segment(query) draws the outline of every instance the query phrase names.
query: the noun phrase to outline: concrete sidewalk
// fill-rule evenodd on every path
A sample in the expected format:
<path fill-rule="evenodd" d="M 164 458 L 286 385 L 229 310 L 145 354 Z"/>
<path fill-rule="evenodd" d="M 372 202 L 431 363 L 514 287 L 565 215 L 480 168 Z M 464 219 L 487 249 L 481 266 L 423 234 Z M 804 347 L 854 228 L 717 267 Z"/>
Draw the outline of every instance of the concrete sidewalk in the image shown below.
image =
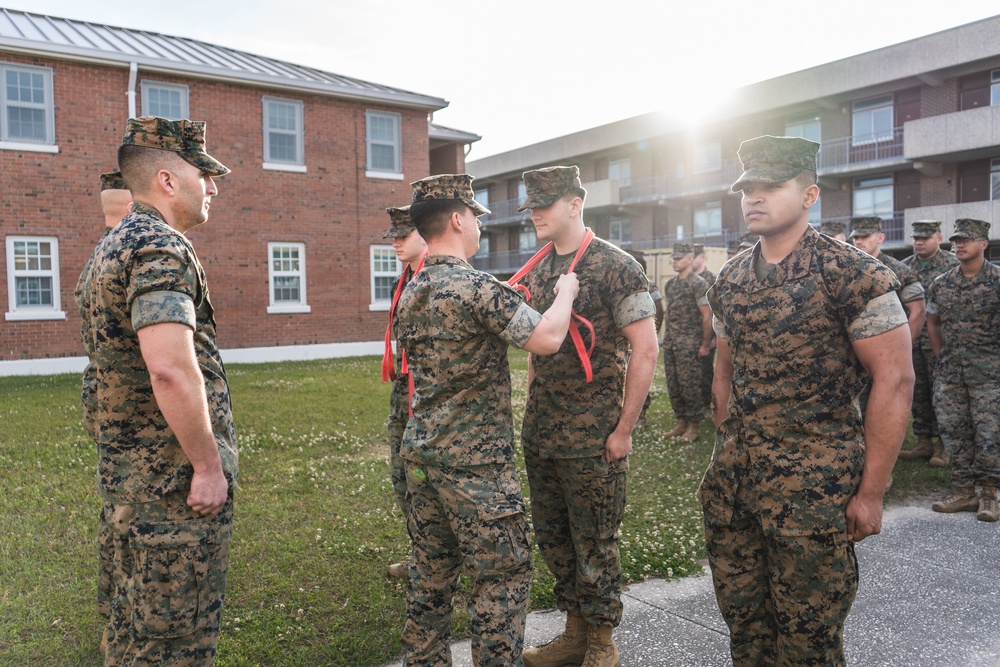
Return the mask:
<path fill-rule="evenodd" d="M 928 502 L 886 509 L 882 533 L 857 545 L 860 573 L 859 592 L 847 623 L 845 638 L 848 664 L 852 667 L 1000 667 L 1000 524 L 979 522 L 973 513 L 947 515 L 931 512 Z M 732 664 L 728 652 L 728 631 L 716 605 L 711 579 L 707 574 L 676 581 L 651 580 L 629 586 L 624 595 L 624 619 L 615 634 L 623 667 L 720 667 Z M 543 643 L 561 631 L 565 615 L 556 611 L 529 613 L 526 631 L 526 647 Z M 470 643 L 466 641 L 453 645 L 454 666 L 471 667 Z"/>

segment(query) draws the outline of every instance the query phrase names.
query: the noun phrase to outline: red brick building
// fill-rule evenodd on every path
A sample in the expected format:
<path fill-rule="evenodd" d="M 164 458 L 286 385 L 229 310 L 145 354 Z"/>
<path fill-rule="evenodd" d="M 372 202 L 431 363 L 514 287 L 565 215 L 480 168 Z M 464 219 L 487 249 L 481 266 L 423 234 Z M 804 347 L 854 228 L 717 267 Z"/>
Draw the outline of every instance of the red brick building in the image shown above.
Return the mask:
<path fill-rule="evenodd" d="M 381 236 L 389 222 L 384 207 L 409 203 L 409 182 L 430 174 L 464 172 L 466 147 L 479 136 L 434 125 L 430 116 L 447 101 L 188 39 L 0 9 L 0 231 L 6 251 L 0 256 L 0 300 L 6 307 L 0 325 L 0 375 L 78 369 L 84 365 L 73 292 L 79 273 L 104 228 L 99 199 L 99 174 L 116 168 L 116 153 L 128 116 L 155 115 L 208 121 L 207 149 L 234 171 L 220 180 L 209 223 L 188 234 L 208 273 L 225 359 L 242 361 L 380 353 L 391 280 L 398 271 L 394 253 Z"/>

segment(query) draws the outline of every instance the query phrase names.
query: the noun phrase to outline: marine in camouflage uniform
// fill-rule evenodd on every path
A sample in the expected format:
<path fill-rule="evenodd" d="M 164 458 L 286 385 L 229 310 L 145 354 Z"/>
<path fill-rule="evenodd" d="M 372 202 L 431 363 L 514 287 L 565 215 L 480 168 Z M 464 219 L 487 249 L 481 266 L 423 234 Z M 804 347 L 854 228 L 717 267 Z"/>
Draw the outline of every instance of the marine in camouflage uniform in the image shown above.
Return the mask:
<path fill-rule="evenodd" d="M 925 289 L 916 271 L 881 251 L 881 246 L 885 236 L 882 230 L 880 216 L 852 217 L 850 240 L 855 246 L 872 256 L 892 270 L 900 284 L 897 295 L 907 314 L 911 337 L 911 342 L 915 343 L 924 327 L 925 319 Z M 871 387 L 869 382 L 859 398 L 862 414 L 866 412 L 868 399 Z"/>
<path fill-rule="evenodd" d="M 826 236 L 842 241 L 846 242 L 847 238 L 846 233 L 846 226 L 844 222 L 837 220 L 832 220 L 828 221 L 822 221 L 820 228 L 820 233 Z"/>
<path fill-rule="evenodd" d="M 699 358 L 702 364 L 701 391 L 702 404 L 708 419 L 711 414 L 711 401 L 715 354 L 715 339 L 714 332 L 712 332 L 708 354 Z M 704 280 L 710 288 L 714 283 L 717 277 L 713 272 L 705 267 L 706 257 L 704 245 L 697 243 L 692 245 L 694 253 L 693 273 Z"/>
<path fill-rule="evenodd" d="M 958 219 L 951 239 L 959 265 L 943 274 L 932 283 L 928 300 L 928 330 L 938 362 L 934 387 L 934 400 L 941 440 L 951 456 L 953 496 L 932 506 L 936 512 L 976 511 L 980 520 L 994 522 L 998 520 L 997 490 L 1000 485 L 1000 307 L 1000 268 L 984 259 L 990 224 L 982 220 Z M 975 492 L 976 484 L 982 488 L 978 497 Z"/>
<path fill-rule="evenodd" d="M 98 557 L 99 561 L 97 594 L 98 610 L 104 621 L 105 628 L 102 635 L 101 651 L 104 652 L 107 642 L 107 622 L 110 617 L 110 601 L 112 594 L 113 561 L 112 557 L 113 543 L 113 533 L 109 525 L 104 519 L 103 508 L 99 516 L 98 543 Z M 105 224 L 101 238 L 107 235 L 128 213 L 132 200 L 131 194 L 126 187 L 120 172 L 116 171 L 100 174 L 100 192 L 102 209 L 105 219 Z M 89 363 L 82 374 L 82 395 L 83 415 L 96 413 L 96 379 L 92 367 Z M 75 294 L 78 299 L 84 288 L 84 280 L 88 274 L 97 252 L 96 247 L 87 261 L 76 286 Z M 85 419 L 85 424 L 92 439 L 97 443 L 99 436 L 98 432 L 89 430 L 97 426 L 93 421 Z M 80 334 L 86 335 L 85 327 Z"/>
<path fill-rule="evenodd" d="M 90 361 L 84 382 L 83 403 L 86 428 L 99 444 L 98 490 L 104 502 L 103 519 L 111 533 L 101 538 L 102 563 L 110 559 L 112 569 L 105 665 L 210 666 L 214 661 L 227 575 L 237 458 L 228 385 L 215 340 L 215 321 L 205 275 L 191 244 L 181 233 L 207 219 L 207 201 L 216 191 L 212 178 L 230 171 L 204 151 L 204 123 L 145 117 L 129 120 L 118 158 L 128 179 L 145 170 L 135 167 L 135 155 L 155 149 L 145 155 L 174 175 L 173 186 L 185 195 L 186 207 L 173 209 L 151 182 L 131 183 L 136 199 L 129 214 L 100 241 L 78 284 L 77 303 L 82 321 L 82 341 Z M 152 381 L 149 367 L 166 368 L 162 344 L 177 337 L 191 341 L 192 357 L 183 356 L 183 367 L 198 376 L 184 376 L 171 388 Z M 195 396 L 193 411 L 183 414 L 171 389 Z M 190 210 L 197 197 L 202 187 L 202 209 Z M 169 421 L 159 406 L 173 407 Z M 150 205 L 151 200 L 161 204 L 163 212 Z M 183 444 L 175 429 L 184 431 Z"/>
<path fill-rule="evenodd" d="M 575 265 L 581 287 L 573 309 L 593 324 L 592 381 L 588 383 L 579 354 L 569 339 L 554 356 L 530 357 L 530 382 L 521 435 L 531 496 L 532 521 L 541 555 L 555 578 L 554 595 L 558 609 L 567 612 L 567 632 L 542 647 L 529 648 L 524 657 L 527 667 L 583 661 L 588 654 L 599 664 L 617 664 L 617 649 L 610 635 L 621 619 L 621 567 L 617 536 L 626 501 L 626 479 L 632 430 L 651 383 L 657 355 L 653 304 L 646 275 L 635 259 L 611 244 L 595 237 Z M 576 166 L 554 166 L 523 173 L 527 196 L 519 210 L 529 209 L 540 238 L 554 242 L 553 252 L 523 278 L 534 308 L 541 310 L 552 304 L 552 288 L 572 261 L 584 238 L 583 203 L 585 196 Z M 590 343 L 588 332 L 582 331 L 586 344 Z"/>
<path fill-rule="evenodd" d="M 514 461 L 514 443 L 507 344 L 523 347 L 543 328 L 544 317 L 525 304 L 518 293 L 486 273 L 473 269 L 459 254 L 470 257 L 479 245 L 478 216 L 489 212 L 473 199 L 472 178 L 463 174 L 433 176 L 414 182 L 410 216 L 431 252 L 404 291 L 397 308 L 396 331 L 408 360 L 413 385 L 412 416 L 407 422 L 401 446 L 408 493 L 408 526 L 413 546 L 407 602 L 407 621 L 403 632 L 404 666 L 436 667 L 451 664 L 449 642 L 453 599 L 463 562 L 473 581 L 470 609 L 473 655 L 478 667 L 520 666 L 531 579 L 531 536 Z M 574 290 L 567 289 L 558 300 L 563 313 L 562 336 L 566 332 Z M 461 236 L 452 225 L 461 224 Z M 455 250 L 454 239 L 464 243 Z"/>
<path fill-rule="evenodd" d="M 400 451 L 402 438 L 409 415 L 409 376 L 408 369 L 403 362 L 404 357 L 401 353 L 394 361 L 395 378 L 392 382 L 388 422 L 390 477 L 397 503 L 405 517 L 408 512 L 408 502 L 405 467 Z M 401 207 L 390 207 L 386 209 L 390 219 L 390 227 L 383 236 L 384 239 L 392 239 L 399 259 L 404 262 L 403 272 L 393 281 L 391 289 L 394 300 L 397 291 L 404 288 L 412 278 L 426 252 L 426 246 L 410 220 L 409 205 Z M 407 578 L 409 561 L 390 564 L 387 569 L 388 576 L 396 578 Z M 389 326 L 394 329 L 395 311 L 389 313 L 393 320 Z"/>
<path fill-rule="evenodd" d="M 743 211 L 751 228 L 761 231 L 761 242 L 726 263 L 708 294 L 719 340 L 715 390 L 717 437 L 713 456 L 697 494 L 705 512 L 706 542 L 718 604 L 731 632 L 731 654 L 735 667 L 766 665 L 843 665 L 843 625 L 857 590 L 858 574 L 852 541 L 879 531 L 882 493 L 905 430 L 909 402 L 906 387 L 913 377 L 898 369 L 897 358 L 907 361 L 905 315 L 894 292 L 899 286 L 892 272 L 865 253 L 819 234 L 808 223 L 808 208 L 818 195 L 815 183 L 815 160 L 818 144 L 799 138 L 765 136 L 743 142 L 739 152 L 745 171 L 732 189 L 742 192 Z M 878 429 L 864 427 L 856 403 L 865 375 L 862 357 L 877 381 L 871 402 L 885 413 Z M 886 345 L 901 347 L 886 363 L 875 350 Z M 767 251 L 778 252 L 774 265 L 764 260 Z M 781 259 L 782 241 L 795 243 Z"/>
<path fill-rule="evenodd" d="M 915 374 L 914 392 L 912 410 L 912 430 L 918 441 L 917 446 L 912 450 L 901 452 L 899 458 L 907 460 L 918 459 L 931 459 L 932 465 L 947 466 L 947 458 L 939 441 L 935 442 L 931 440 L 938 437 L 938 427 L 932 400 L 936 361 L 925 324 L 918 338 L 913 344 L 912 355 Z M 922 285 L 928 290 L 936 278 L 958 265 L 958 260 L 953 253 L 941 248 L 940 221 L 927 220 L 914 222 L 912 226 L 915 253 L 902 260 L 903 264 L 917 271 Z"/>
<path fill-rule="evenodd" d="M 677 421 L 675 428 L 667 433 L 667 437 L 679 437 L 683 440 L 694 441 L 698 436 L 698 427 L 705 410 L 703 377 L 706 371 L 704 359 L 708 358 L 711 338 L 711 316 L 706 295 L 710 285 L 692 270 L 692 245 L 684 243 L 674 243 L 672 261 L 676 274 L 663 286 L 666 302 L 662 342 L 666 380 L 669 396 Z"/>

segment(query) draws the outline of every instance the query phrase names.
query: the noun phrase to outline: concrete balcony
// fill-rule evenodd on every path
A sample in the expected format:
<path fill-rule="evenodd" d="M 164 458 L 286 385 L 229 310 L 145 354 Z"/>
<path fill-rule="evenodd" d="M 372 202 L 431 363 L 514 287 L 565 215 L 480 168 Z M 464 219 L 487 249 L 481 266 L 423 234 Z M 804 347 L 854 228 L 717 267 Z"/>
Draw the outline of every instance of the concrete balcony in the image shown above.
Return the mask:
<path fill-rule="evenodd" d="M 710 195 L 720 196 L 730 193 L 730 187 L 743 172 L 741 163 L 737 158 L 722 161 L 718 169 L 697 173 L 662 174 L 641 178 L 633 178 L 628 186 L 621 186 L 620 191 L 622 204 L 636 204 L 658 202 L 663 200 Z"/>
<path fill-rule="evenodd" d="M 904 147 L 904 157 L 912 161 L 946 159 L 963 154 L 973 159 L 997 154 L 1000 150 L 1000 106 L 989 106 L 928 117 L 910 121 L 905 124 L 906 136 Z"/>
<path fill-rule="evenodd" d="M 823 140 L 817 158 L 817 173 L 821 180 L 829 180 L 829 177 L 854 175 L 906 166 L 908 162 L 904 155 L 904 128 L 898 127 L 881 134 L 862 136 L 852 136 Z"/>
<path fill-rule="evenodd" d="M 912 222 L 920 220 L 937 220 L 942 222 L 941 230 L 945 240 L 954 232 L 954 220 L 962 218 L 972 218 L 991 222 L 990 235 L 990 240 L 1000 240 L 1000 225 L 995 221 L 1000 221 L 1000 200 L 981 201 L 909 208 L 905 212 L 905 233 L 908 241 L 912 231 Z"/>
<path fill-rule="evenodd" d="M 479 218 L 484 227 L 525 223 L 530 222 L 530 211 L 517 212 L 520 203 L 517 199 L 491 202 L 487 206 L 492 212 Z"/>

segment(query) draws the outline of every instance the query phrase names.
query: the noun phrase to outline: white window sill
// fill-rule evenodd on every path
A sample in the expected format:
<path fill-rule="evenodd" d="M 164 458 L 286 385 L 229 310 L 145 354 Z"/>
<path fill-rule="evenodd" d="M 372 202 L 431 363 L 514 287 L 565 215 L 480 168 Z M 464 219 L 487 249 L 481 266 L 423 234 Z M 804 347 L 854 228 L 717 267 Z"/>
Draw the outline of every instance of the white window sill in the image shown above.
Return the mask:
<path fill-rule="evenodd" d="M 268 314 L 286 314 L 307 313 L 311 313 L 311 306 L 304 304 L 297 304 L 293 305 L 272 305 L 268 306 L 267 311 Z"/>
<path fill-rule="evenodd" d="M 377 303 L 369 304 L 369 311 L 375 312 L 378 311 L 386 312 L 390 310 L 391 304 L 390 302 L 381 302 Z"/>
<path fill-rule="evenodd" d="M 59 153 L 59 149 L 58 145 L 50 144 L 39 144 L 28 142 L 22 142 L 0 141 L 0 150 L 9 150 L 29 152 L 52 153 Z"/>
<path fill-rule="evenodd" d="M 404 176 L 402 173 L 398 173 L 381 171 L 366 171 L 365 174 L 367 178 L 391 180 L 396 180 L 400 181 L 404 180 Z"/>
<path fill-rule="evenodd" d="M 262 165 L 264 170 L 269 170 L 290 172 L 299 173 L 307 173 L 307 169 L 306 165 L 289 164 L 285 163 L 263 162 Z"/>
<path fill-rule="evenodd" d="M 66 313 L 63 311 L 27 311 L 24 310 L 5 313 L 5 321 L 12 321 L 52 320 L 66 320 Z"/>

